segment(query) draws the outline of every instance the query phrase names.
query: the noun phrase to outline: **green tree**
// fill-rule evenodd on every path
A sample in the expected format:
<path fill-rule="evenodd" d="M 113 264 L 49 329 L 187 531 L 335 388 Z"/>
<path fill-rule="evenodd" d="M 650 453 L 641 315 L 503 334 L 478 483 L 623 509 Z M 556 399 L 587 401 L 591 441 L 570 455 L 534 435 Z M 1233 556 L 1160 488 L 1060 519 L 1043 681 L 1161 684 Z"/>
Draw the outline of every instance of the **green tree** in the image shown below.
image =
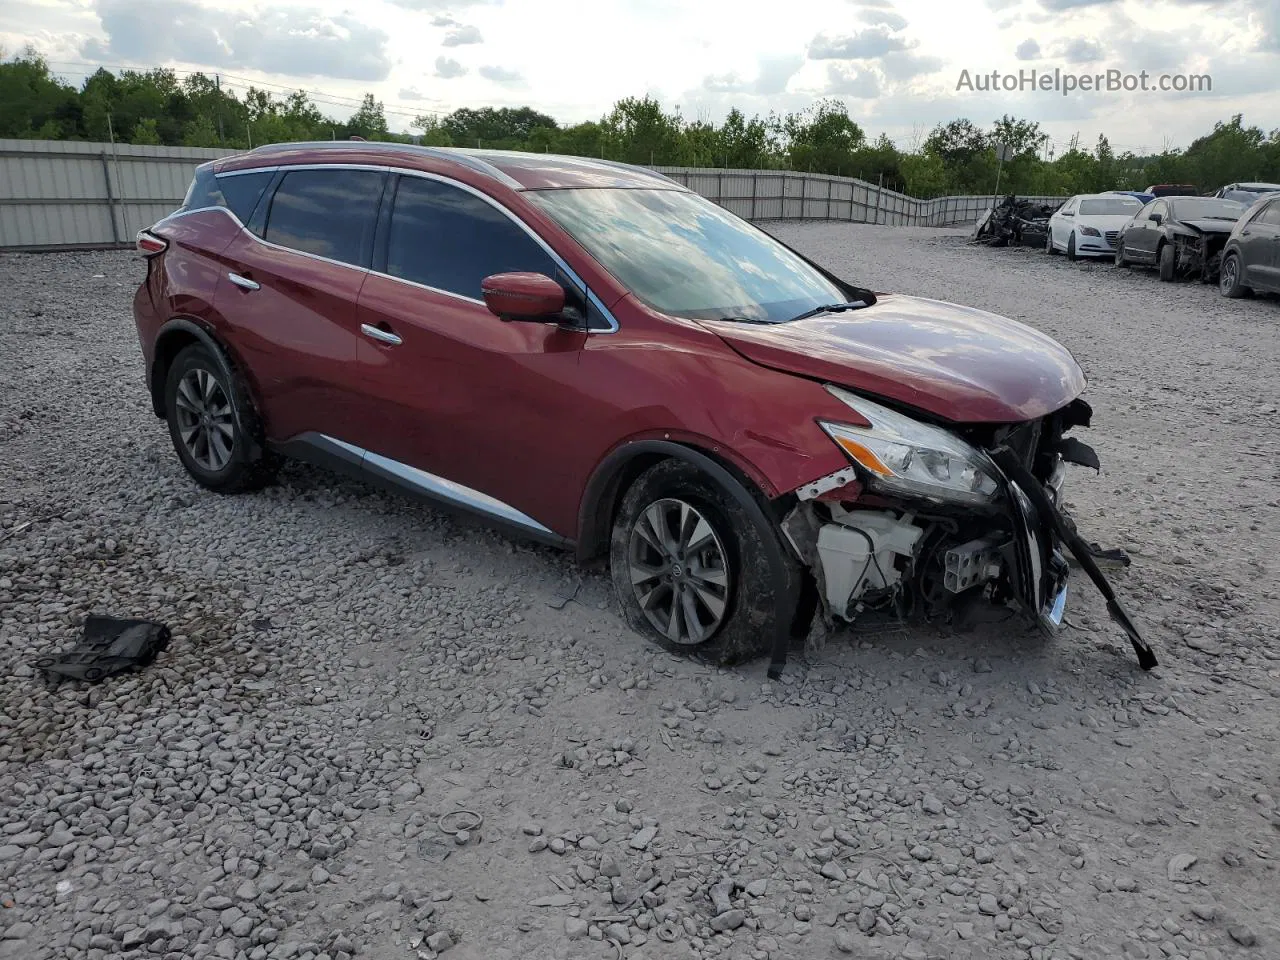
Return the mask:
<path fill-rule="evenodd" d="M 860 126 L 849 117 L 844 102 L 837 99 L 830 98 L 820 100 L 805 110 L 787 115 L 781 123 L 788 142 L 787 152 L 792 169 L 834 174 L 855 175 L 853 154 L 865 144 L 865 135 Z"/>
<path fill-rule="evenodd" d="M 47 63 L 30 47 L 24 53 L 0 64 L 0 137 L 19 138 L 72 139 L 83 135 L 81 102 L 76 90 L 62 83 L 50 74 Z"/>

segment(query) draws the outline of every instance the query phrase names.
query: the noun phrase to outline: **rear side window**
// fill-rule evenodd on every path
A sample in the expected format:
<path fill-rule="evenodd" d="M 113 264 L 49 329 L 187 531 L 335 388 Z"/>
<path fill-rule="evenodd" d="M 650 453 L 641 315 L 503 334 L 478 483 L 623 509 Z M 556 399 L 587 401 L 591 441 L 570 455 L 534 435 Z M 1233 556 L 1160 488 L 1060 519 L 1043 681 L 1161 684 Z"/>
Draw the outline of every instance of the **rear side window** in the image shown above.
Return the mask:
<path fill-rule="evenodd" d="M 211 167 L 203 167 L 198 169 L 188 190 L 182 209 L 191 210 L 220 206 L 229 209 L 243 223 L 247 223 L 264 191 L 271 181 L 273 173 L 268 171 L 242 174 L 225 174 L 214 176 Z"/>
<path fill-rule="evenodd" d="M 1255 219 L 1259 222 L 1271 225 L 1280 226 L 1280 201 L 1272 201 L 1259 213 Z"/>
<path fill-rule="evenodd" d="M 386 271 L 390 275 L 478 300 L 482 299 L 481 282 L 484 277 L 501 272 L 528 271 L 556 277 L 556 265 L 550 255 L 518 225 L 491 204 L 459 188 L 424 178 L 401 177 L 395 198 L 388 237 Z"/>
<path fill-rule="evenodd" d="M 296 170 L 285 175 L 271 200 L 271 208 L 267 215 L 265 238 L 273 243 L 358 266 L 367 266 L 373 241 L 373 229 L 378 216 L 378 204 L 382 196 L 383 175 L 369 170 Z"/>
<path fill-rule="evenodd" d="M 242 223 L 247 224 L 260 198 L 274 175 L 271 171 L 241 174 L 224 174 L 216 178 L 223 200 L 223 205 L 230 209 Z"/>

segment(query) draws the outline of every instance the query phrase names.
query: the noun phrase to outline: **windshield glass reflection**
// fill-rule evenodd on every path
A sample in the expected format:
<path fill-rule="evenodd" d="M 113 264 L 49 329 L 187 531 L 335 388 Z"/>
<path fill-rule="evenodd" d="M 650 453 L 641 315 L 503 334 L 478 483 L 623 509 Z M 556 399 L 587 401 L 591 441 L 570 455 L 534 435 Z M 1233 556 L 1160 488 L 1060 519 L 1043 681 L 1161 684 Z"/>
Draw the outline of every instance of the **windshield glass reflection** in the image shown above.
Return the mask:
<path fill-rule="evenodd" d="M 783 322 L 818 306 L 845 301 L 847 294 L 795 254 L 763 232 L 698 195 L 676 190 L 589 188 L 530 192 L 527 196 L 555 219 L 631 292 L 650 306 L 669 315 L 698 319 L 732 318 L 758 322 Z"/>

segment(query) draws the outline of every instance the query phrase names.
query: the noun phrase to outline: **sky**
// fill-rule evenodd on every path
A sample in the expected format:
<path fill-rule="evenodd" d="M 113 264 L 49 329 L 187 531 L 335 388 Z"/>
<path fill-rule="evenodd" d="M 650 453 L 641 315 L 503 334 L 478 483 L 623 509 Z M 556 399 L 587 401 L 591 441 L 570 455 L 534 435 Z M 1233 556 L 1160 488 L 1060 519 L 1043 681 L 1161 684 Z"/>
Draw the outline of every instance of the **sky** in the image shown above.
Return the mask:
<path fill-rule="evenodd" d="M 1076 136 L 1088 147 L 1104 132 L 1115 149 L 1145 153 L 1183 146 L 1236 113 L 1269 131 L 1280 126 L 1280 0 L 683 0 L 360 0 L 220 0 L 4 0 L 0 5 L 0 48 L 11 55 L 32 44 L 67 81 L 77 84 L 98 66 L 220 73 L 225 86 L 241 94 L 250 83 L 272 90 L 307 89 L 328 114 L 343 117 L 369 91 L 384 103 L 391 129 L 407 130 L 413 116 L 467 107 L 529 105 L 566 123 L 599 118 L 621 97 L 651 95 L 690 118 L 718 121 L 735 105 L 748 115 L 799 110 L 821 97 L 838 96 L 872 138 L 884 131 L 905 149 L 917 146 L 935 124 L 964 116 L 985 127 L 1006 112 L 1040 122 L 1058 153 Z M 1052 72 L 1077 75 L 1150 73 L 1152 86 L 1162 74 L 1209 75 L 1212 90 L 1125 92 L 984 89 L 989 73 Z"/>

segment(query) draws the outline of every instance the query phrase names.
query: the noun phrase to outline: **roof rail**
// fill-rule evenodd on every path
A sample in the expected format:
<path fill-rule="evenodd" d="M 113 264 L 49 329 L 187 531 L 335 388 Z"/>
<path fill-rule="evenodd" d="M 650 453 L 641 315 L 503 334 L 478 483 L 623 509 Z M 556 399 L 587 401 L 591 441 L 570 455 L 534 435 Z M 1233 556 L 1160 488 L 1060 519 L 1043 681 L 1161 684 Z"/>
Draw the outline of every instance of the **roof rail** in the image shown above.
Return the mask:
<path fill-rule="evenodd" d="M 405 154 L 415 154 L 458 163 L 494 179 L 513 189 L 520 189 L 520 183 L 483 159 L 459 148 L 438 147 L 396 142 L 376 141 L 355 142 L 347 140 L 336 141 L 306 141 L 266 144 L 251 150 L 253 154 L 269 154 L 298 149 L 311 150 L 320 149 L 353 150 Z"/>

